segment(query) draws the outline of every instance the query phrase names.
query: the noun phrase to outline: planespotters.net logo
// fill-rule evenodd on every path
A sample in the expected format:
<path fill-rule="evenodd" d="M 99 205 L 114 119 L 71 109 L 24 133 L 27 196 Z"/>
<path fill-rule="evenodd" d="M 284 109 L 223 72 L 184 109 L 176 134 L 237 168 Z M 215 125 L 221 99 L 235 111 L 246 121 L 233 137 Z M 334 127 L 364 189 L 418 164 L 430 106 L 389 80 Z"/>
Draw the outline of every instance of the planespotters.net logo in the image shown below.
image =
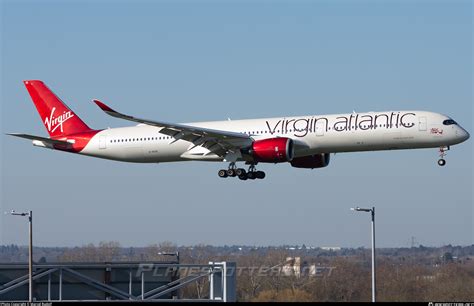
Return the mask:
<path fill-rule="evenodd" d="M 50 114 L 49 118 L 47 117 L 44 122 L 48 130 L 48 131 L 52 133 L 56 131 L 59 126 L 62 133 L 63 131 L 63 123 L 70 119 L 71 118 L 75 116 L 70 112 L 72 111 L 65 111 L 62 115 L 55 117 L 54 116 L 54 112 L 56 111 L 56 107 L 53 107 Z"/>
<path fill-rule="evenodd" d="M 429 302 L 428 305 L 431 306 L 474 306 L 474 303 L 470 302 Z"/>

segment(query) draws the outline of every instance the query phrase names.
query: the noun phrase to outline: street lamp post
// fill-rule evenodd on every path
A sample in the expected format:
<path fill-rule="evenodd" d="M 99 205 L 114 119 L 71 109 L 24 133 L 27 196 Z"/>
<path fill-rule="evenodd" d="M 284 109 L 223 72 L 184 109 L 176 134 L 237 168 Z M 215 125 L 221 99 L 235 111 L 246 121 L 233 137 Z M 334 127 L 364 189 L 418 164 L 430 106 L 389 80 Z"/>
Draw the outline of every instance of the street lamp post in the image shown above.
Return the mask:
<path fill-rule="evenodd" d="M 175 256 L 177 260 L 178 264 L 179 262 L 179 251 L 175 251 L 177 252 L 158 252 L 158 255 L 169 256 Z"/>
<path fill-rule="evenodd" d="M 375 207 L 370 208 L 363 208 L 357 207 L 355 208 L 351 208 L 351 210 L 355 211 L 370 212 L 371 214 L 371 223 L 372 249 L 372 302 L 376 302 L 376 283 L 375 252 Z"/>
<path fill-rule="evenodd" d="M 33 244 L 32 217 L 32 211 L 20 213 L 13 210 L 9 213 L 12 215 L 21 216 L 28 216 L 29 222 L 29 303 L 33 302 L 33 278 L 32 280 L 33 270 L 32 266 L 33 258 Z"/>

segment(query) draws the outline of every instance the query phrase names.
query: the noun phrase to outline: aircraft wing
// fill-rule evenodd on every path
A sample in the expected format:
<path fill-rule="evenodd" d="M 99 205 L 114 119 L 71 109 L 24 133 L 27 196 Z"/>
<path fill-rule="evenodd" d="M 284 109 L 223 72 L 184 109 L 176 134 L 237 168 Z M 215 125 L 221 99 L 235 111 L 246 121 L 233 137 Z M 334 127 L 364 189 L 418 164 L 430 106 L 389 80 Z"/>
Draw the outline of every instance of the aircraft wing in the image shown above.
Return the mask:
<path fill-rule="evenodd" d="M 225 157 L 227 154 L 234 153 L 238 154 L 240 149 L 251 145 L 253 141 L 250 136 L 246 134 L 229 131 L 211 129 L 188 125 L 178 124 L 144 119 L 138 118 L 120 113 L 114 110 L 105 104 L 98 100 L 93 100 L 102 110 L 111 116 L 139 123 L 141 123 L 161 128 L 160 133 L 173 137 L 172 143 L 179 140 L 185 140 L 195 145 L 189 147 L 188 151 L 198 146 L 202 146 L 218 156 Z"/>

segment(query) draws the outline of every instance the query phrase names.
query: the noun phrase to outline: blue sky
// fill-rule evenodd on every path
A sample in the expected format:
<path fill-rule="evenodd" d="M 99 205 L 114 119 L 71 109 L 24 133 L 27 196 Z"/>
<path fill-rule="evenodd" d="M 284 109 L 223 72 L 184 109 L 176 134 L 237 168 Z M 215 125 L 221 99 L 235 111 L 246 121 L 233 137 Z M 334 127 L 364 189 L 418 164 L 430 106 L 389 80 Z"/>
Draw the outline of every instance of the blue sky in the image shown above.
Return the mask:
<path fill-rule="evenodd" d="M 42 79 L 92 128 L 127 126 L 128 122 L 106 116 L 90 101 L 95 97 L 126 113 L 173 122 L 181 122 L 285 116 L 392 110 L 429 110 L 450 115 L 472 134 L 473 108 L 472 1 L 220 1 L 1 1 L 1 8 L 1 125 L 2 133 L 21 132 L 45 136 L 46 132 L 22 83 L 26 79 Z M 193 162 L 149 165 L 122 163 L 51 151 L 31 146 L 29 142 L 3 135 L 1 143 L 1 211 L 33 209 L 35 217 L 35 244 L 46 246 L 70 246 L 115 239 L 125 246 L 140 246 L 167 240 L 182 245 L 199 243 L 265 245 L 296 244 L 357 247 L 370 245 L 370 216 L 348 210 L 353 206 L 376 206 L 378 246 L 409 246 L 412 235 L 422 245 L 473 244 L 473 153 L 472 140 L 454 147 L 448 152 L 446 168 L 437 167 L 437 149 L 336 154 L 328 168 L 316 170 L 301 170 L 285 165 L 258 165 L 267 172 L 266 180 L 251 182 L 218 179 L 216 172 L 226 164 Z M 1 215 L 0 244 L 27 244 L 27 223 L 17 218 Z"/>

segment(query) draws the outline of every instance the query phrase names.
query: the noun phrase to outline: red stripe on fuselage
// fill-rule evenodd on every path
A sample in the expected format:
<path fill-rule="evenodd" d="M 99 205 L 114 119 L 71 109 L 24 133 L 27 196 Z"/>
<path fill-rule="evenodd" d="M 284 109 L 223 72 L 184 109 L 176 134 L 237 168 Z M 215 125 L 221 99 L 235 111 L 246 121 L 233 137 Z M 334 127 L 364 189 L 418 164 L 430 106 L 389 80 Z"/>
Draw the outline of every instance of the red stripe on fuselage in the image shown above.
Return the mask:
<path fill-rule="evenodd" d="M 102 130 L 91 130 L 91 131 L 80 133 L 69 135 L 67 137 L 63 137 L 53 138 L 59 140 L 64 140 L 69 141 L 73 140 L 74 142 L 69 145 L 53 145 L 54 149 L 73 153 L 78 153 L 82 151 L 87 145 L 94 136 Z"/>

